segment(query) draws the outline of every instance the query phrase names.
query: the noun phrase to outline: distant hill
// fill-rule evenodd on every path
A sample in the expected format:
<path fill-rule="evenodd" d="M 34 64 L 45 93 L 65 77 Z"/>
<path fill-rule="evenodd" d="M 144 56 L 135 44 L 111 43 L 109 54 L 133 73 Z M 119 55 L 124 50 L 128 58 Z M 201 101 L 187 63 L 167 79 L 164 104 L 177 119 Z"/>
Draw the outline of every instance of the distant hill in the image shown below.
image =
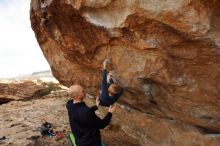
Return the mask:
<path fill-rule="evenodd" d="M 26 79 L 31 78 L 31 79 L 35 78 L 44 77 L 53 77 L 52 72 L 49 70 L 45 70 L 47 71 L 40 71 L 31 73 L 33 74 L 21 75 L 17 77 L 15 77 L 13 78 L 20 79 Z"/>
<path fill-rule="evenodd" d="M 26 75 L 28 76 L 35 77 L 53 77 L 52 72 L 49 70 L 45 70 L 47 71 L 42 71 L 34 72 L 30 75 Z"/>
<path fill-rule="evenodd" d="M 54 78 L 55 77 L 51 74 L 53 73 L 49 70 L 45 70 L 47 71 L 40 71 L 31 73 L 33 74 L 21 75 L 16 77 L 8 78 L 3 78 L 1 79 L 0 77 L 0 82 L 9 82 L 17 80 L 19 81 L 22 80 L 33 80 L 31 81 L 39 79 L 47 82 L 51 81 L 57 83 L 59 82 Z"/>

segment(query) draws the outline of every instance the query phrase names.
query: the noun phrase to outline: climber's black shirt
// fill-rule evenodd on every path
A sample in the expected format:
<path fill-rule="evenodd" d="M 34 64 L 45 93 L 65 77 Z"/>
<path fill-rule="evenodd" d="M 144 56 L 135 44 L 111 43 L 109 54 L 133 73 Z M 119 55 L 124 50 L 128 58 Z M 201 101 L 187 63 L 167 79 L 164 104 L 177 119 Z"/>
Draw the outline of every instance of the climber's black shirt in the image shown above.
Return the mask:
<path fill-rule="evenodd" d="M 103 120 L 98 117 L 95 113 L 96 110 L 98 109 L 97 106 L 94 106 L 90 108 L 83 102 L 77 103 L 73 103 L 73 100 L 69 100 L 66 105 L 68 112 L 71 129 L 75 137 L 77 146 L 101 146 L 101 139 L 100 130 L 98 129 L 102 129 L 106 127 L 109 123 L 111 119 L 112 115 L 109 111 Z"/>

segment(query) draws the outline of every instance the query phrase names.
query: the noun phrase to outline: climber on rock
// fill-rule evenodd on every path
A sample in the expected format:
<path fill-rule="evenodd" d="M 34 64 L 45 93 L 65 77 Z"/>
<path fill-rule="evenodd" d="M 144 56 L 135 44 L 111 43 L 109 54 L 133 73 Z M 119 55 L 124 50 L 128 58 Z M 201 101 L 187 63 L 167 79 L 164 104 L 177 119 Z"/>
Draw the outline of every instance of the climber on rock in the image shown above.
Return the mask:
<path fill-rule="evenodd" d="M 109 60 L 107 59 L 106 58 L 103 62 L 102 78 L 101 87 L 101 91 L 99 99 L 100 99 L 100 105 L 105 106 L 109 106 L 116 102 L 120 96 L 121 96 L 123 92 L 123 88 L 121 88 L 118 84 L 114 83 L 112 75 L 109 75 L 109 80 L 107 80 L 107 71 L 106 67 L 108 62 L 109 64 Z"/>

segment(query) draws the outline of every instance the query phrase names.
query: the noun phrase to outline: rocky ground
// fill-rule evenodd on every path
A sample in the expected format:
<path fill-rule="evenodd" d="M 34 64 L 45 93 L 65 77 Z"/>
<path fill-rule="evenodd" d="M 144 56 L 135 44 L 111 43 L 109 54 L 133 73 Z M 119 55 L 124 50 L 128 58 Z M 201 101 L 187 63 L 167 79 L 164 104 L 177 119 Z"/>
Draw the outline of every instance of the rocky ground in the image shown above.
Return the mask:
<path fill-rule="evenodd" d="M 67 146 L 71 145 L 68 136 L 70 130 L 67 113 L 65 106 L 65 104 L 68 99 L 66 91 L 66 87 L 56 83 L 37 80 L 32 81 L 30 80 L 18 81 L 0 83 L 0 109 L 0 145 L 7 146 Z M 110 126 L 103 130 L 101 130 L 102 140 L 109 146 L 189 146 L 219 146 L 220 142 L 220 133 L 214 131 L 210 131 L 201 127 L 196 127 L 176 119 L 164 117 L 159 110 L 157 115 L 150 112 L 143 112 L 125 104 L 119 100 L 118 107 L 113 116 Z M 39 131 L 39 127 L 46 121 L 52 123 L 54 126 L 54 131 L 62 134 L 62 139 L 58 140 L 48 137 L 49 136 L 42 137 Z M 86 103 L 90 106 L 94 105 L 94 96 L 87 94 Z M 107 113 L 107 108 L 103 107 L 100 107 L 97 113 L 101 118 Z"/>
<path fill-rule="evenodd" d="M 31 99 L 24 101 L 12 101 L 8 103 L 0 105 L 0 138 L 4 136 L 6 139 L 0 141 L 0 145 L 7 146 L 9 145 L 14 146 L 71 146 L 69 139 L 68 134 L 70 130 L 67 112 L 65 106 L 65 104 L 68 99 L 66 95 L 66 90 L 58 90 L 52 92 L 52 93 L 37 99 Z M 139 146 L 138 141 L 124 133 L 120 128 L 112 124 L 111 126 L 101 131 L 103 141 L 109 146 Z M 39 128 L 44 121 L 51 122 L 54 126 L 54 132 L 58 132 L 62 134 L 63 138 L 58 140 L 55 138 L 51 138 L 47 136 L 42 137 L 39 131 Z M 88 102 L 91 106 L 94 103 Z"/>

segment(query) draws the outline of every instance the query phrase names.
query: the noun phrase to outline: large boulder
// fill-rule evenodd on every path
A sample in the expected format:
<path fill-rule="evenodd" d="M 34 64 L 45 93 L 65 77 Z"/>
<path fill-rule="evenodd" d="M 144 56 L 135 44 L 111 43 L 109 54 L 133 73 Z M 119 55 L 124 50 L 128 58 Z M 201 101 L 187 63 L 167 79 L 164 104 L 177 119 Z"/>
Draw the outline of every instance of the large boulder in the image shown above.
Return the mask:
<path fill-rule="evenodd" d="M 49 94 L 53 91 L 53 93 L 58 92 L 56 91 L 62 88 L 58 84 L 51 82 L 44 82 L 41 80 L 33 81 L 35 80 L 28 79 L 30 80 L 26 79 L 21 80 L 17 79 L 18 80 L 9 80 L 6 82 L 1 82 L 0 80 L 0 105 L 14 100 L 18 100 L 27 101 L 27 100 L 39 98 Z"/>
<path fill-rule="evenodd" d="M 38 92 L 45 90 L 46 88 L 42 85 L 37 84 L 31 81 L 19 81 L 19 82 L 1 83 L 0 84 L 0 104 L 6 103 L 13 100 L 27 100 L 31 99 L 35 96 L 36 98 L 36 93 L 40 93 Z"/>
<path fill-rule="evenodd" d="M 78 83 L 86 87 L 87 91 L 92 94 L 97 94 L 100 86 L 102 62 L 105 58 L 109 58 L 112 62 L 111 71 L 120 85 L 126 90 L 125 94 L 120 98 L 119 103 L 126 105 L 143 113 L 149 113 L 161 118 L 175 120 L 202 130 L 208 133 L 220 133 L 220 68 L 220 4 L 219 0 L 138 0 L 32 0 L 31 5 L 30 16 L 32 27 L 36 35 L 37 40 L 44 54 L 50 65 L 54 76 L 63 84 L 67 86 Z"/>

